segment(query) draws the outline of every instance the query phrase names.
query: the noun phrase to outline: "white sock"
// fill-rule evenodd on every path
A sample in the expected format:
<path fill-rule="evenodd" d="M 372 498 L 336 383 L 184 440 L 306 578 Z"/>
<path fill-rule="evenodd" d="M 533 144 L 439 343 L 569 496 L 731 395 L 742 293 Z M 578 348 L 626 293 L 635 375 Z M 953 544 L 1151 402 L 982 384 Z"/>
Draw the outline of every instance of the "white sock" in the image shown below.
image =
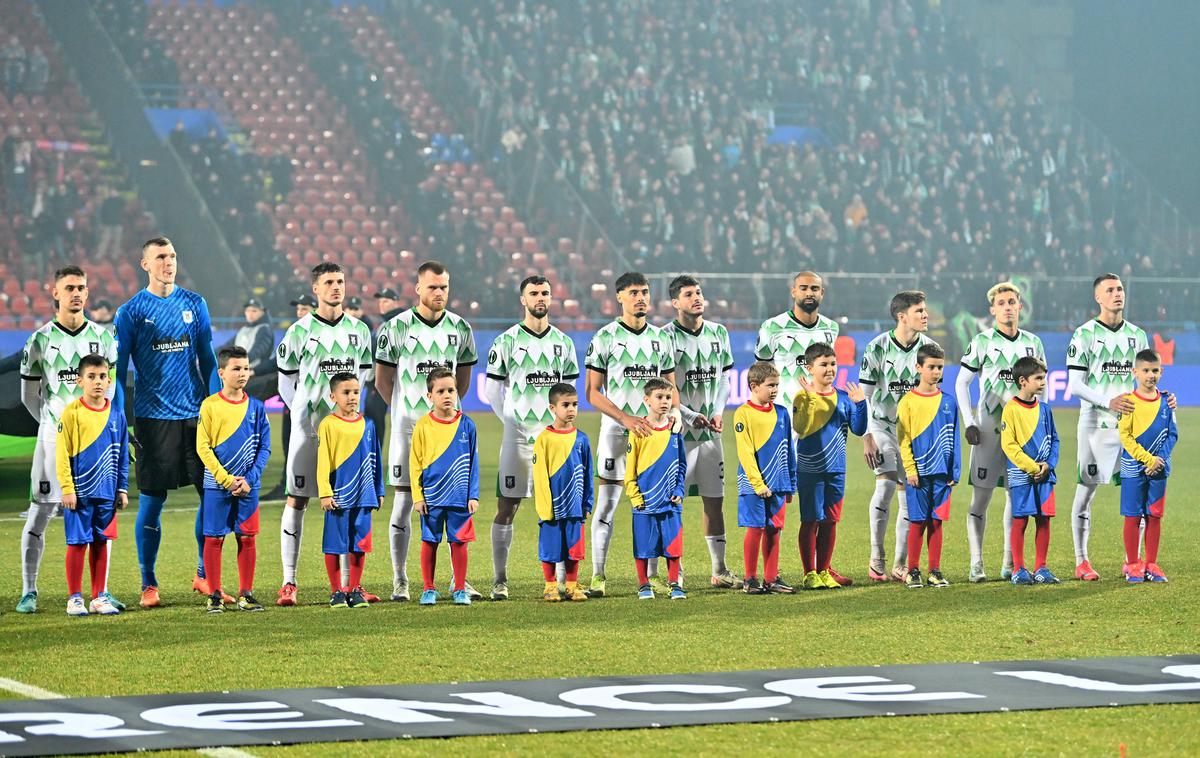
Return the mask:
<path fill-rule="evenodd" d="M 622 491 L 622 486 L 617 484 L 600 484 L 597 488 L 595 508 L 592 518 L 592 526 L 591 530 L 593 547 L 593 558 L 594 574 L 603 575 L 605 571 L 605 567 L 612 533 L 612 522 Z"/>
<path fill-rule="evenodd" d="M 565 584 L 566 580 L 566 570 L 564 562 L 558 562 L 556 565 L 556 579 L 559 584 Z"/>
<path fill-rule="evenodd" d="M 407 582 L 407 559 L 410 545 L 411 533 L 411 515 L 413 507 L 412 493 L 398 490 L 394 494 L 392 512 L 389 521 L 389 540 L 394 576 L 394 582 Z"/>
<path fill-rule="evenodd" d="M 1003 566 L 1010 568 L 1013 564 L 1011 537 L 1013 518 L 1011 493 L 1005 488 L 1005 505 L 1003 517 L 1004 532 L 1003 537 L 1004 546 L 1003 559 Z"/>
<path fill-rule="evenodd" d="M 23 594 L 37 591 L 37 580 L 41 561 L 44 550 L 44 533 L 57 505 L 49 504 L 30 503 L 26 522 L 21 535 L 22 571 Z"/>
<path fill-rule="evenodd" d="M 647 560 L 647 576 L 654 577 L 658 576 L 659 558 L 657 557 L 653 557 Z"/>
<path fill-rule="evenodd" d="M 285 505 L 281 521 L 281 554 L 283 569 L 283 584 L 296 584 L 296 574 L 303 529 L 304 510 L 291 507 Z"/>
<path fill-rule="evenodd" d="M 343 587 L 348 587 L 350 580 L 349 554 L 341 554 L 339 559 L 341 575 L 341 583 Z"/>
<path fill-rule="evenodd" d="M 513 536 L 513 524 L 500 524 L 493 522 L 491 529 L 492 551 L 494 574 L 494 581 L 507 583 L 507 564 Z"/>
<path fill-rule="evenodd" d="M 897 488 L 897 483 L 887 479 L 877 479 L 874 492 L 869 505 L 869 514 L 871 533 L 871 560 L 884 560 L 885 555 L 883 546 L 887 525 L 891 499 Z"/>
<path fill-rule="evenodd" d="M 967 522 L 967 529 L 971 563 L 981 563 L 983 559 L 983 547 L 987 518 L 987 511 L 994 489 L 976 486 L 972 489 L 972 500 L 969 508 Z"/>
<path fill-rule="evenodd" d="M 706 536 L 705 538 L 710 555 L 711 561 L 711 572 L 714 577 L 727 571 L 725 560 L 726 538 L 724 534 Z"/>
<path fill-rule="evenodd" d="M 114 540 L 106 540 L 107 544 L 106 546 L 107 552 L 107 561 L 105 565 L 105 575 L 103 579 L 104 585 L 104 591 L 107 592 L 109 573 L 113 562 L 112 557 L 114 545 Z"/>
<path fill-rule="evenodd" d="M 1088 560 L 1088 541 L 1090 533 L 1090 515 L 1091 507 L 1098 486 L 1080 483 L 1075 490 L 1071 521 L 1076 561 L 1077 564 Z"/>
<path fill-rule="evenodd" d="M 897 500 L 897 511 L 895 529 L 896 544 L 895 555 L 895 566 L 906 566 L 908 550 L 907 541 L 909 524 L 906 492 L 906 488 L 898 488 L 896 492 Z"/>

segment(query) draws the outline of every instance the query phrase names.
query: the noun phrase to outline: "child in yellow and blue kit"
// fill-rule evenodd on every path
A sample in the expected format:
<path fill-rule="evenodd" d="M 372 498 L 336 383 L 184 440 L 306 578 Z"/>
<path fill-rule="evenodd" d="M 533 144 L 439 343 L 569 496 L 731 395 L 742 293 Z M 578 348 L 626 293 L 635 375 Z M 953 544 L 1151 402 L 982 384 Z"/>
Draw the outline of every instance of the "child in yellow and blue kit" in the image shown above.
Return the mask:
<path fill-rule="evenodd" d="M 945 358 L 944 350 L 935 343 L 929 342 L 919 348 L 917 358 L 918 386 L 903 396 L 898 405 L 898 441 L 908 485 L 908 558 L 906 584 L 910 589 L 924 586 L 919 568 L 922 536 L 927 535 L 929 554 L 929 575 L 926 583 L 933 588 L 950 586 L 940 569 L 943 536 L 942 525 L 949 517 L 951 493 L 960 476 L 958 407 L 956 401 L 940 390 Z"/>
<path fill-rule="evenodd" d="M 1133 369 L 1137 386 L 1130 397 L 1135 409 L 1119 418 L 1118 428 L 1123 448 L 1121 459 L 1121 513 L 1124 517 L 1125 575 L 1128 583 L 1167 582 L 1167 578 L 1157 563 L 1162 521 L 1165 509 L 1166 483 L 1170 473 L 1172 451 L 1178 438 L 1174 412 L 1157 386 L 1162 374 L 1162 363 L 1156 351 L 1147 349 L 1136 353 Z M 1138 555 L 1139 537 L 1143 520 L 1145 524 L 1145 556 Z"/>
<path fill-rule="evenodd" d="M 578 585 L 579 562 L 585 559 L 584 523 L 594 504 L 593 487 L 593 468 L 590 444 L 586 435 L 574 426 L 578 411 L 578 393 L 571 384 L 559 383 L 550 388 L 548 398 L 554 421 L 535 438 L 533 454 L 533 483 L 535 507 L 539 521 L 539 553 L 545 581 L 543 600 L 554 602 L 562 600 L 586 601 L 588 596 Z M 565 594 L 559 594 L 556 570 L 559 561 L 565 564 Z"/>

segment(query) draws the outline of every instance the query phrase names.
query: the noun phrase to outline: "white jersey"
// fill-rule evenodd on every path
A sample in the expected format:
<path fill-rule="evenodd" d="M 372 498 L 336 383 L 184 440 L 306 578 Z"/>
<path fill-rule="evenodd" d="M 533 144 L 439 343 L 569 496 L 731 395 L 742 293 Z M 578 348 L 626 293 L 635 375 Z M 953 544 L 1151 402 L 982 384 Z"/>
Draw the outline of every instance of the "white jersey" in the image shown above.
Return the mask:
<path fill-rule="evenodd" d="M 723 384 L 727 382 L 726 372 L 732 369 L 734 364 L 728 330 L 722 325 L 705 320 L 697 331 L 691 332 L 676 320 L 663 329 L 672 341 L 677 386 L 680 394 L 680 404 L 707 417 L 721 414 L 725 409 L 716 405 Z M 686 442 L 701 441 L 719 438 L 710 428 L 698 429 L 686 424 L 684 438 Z"/>
<path fill-rule="evenodd" d="M 777 402 L 790 410 L 794 398 L 798 392 L 800 378 L 807 377 L 807 366 L 803 356 L 812 344 L 823 343 L 833 347 L 839 335 L 839 325 L 831 319 L 819 315 L 813 326 L 806 326 L 797 319 L 790 310 L 763 322 L 759 330 L 754 351 L 757 360 L 771 361 L 780 373 L 780 384 Z"/>
<path fill-rule="evenodd" d="M 308 436 L 316 436 L 319 423 L 335 408 L 329 397 L 329 378 L 338 373 L 353 373 L 364 383 L 372 367 L 370 330 L 364 322 L 346 313 L 334 321 L 327 321 L 312 311 L 294 323 L 286 331 L 277 349 L 277 366 L 281 374 L 296 375 L 296 389 L 290 408 L 295 429 Z"/>
<path fill-rule="evenodd" d="M 73 332 L 55 321 L 47 322 L 29 337 L 23 350 L 20 371 L 21 379 L 38 382 L 40 399 L 39 434 L 55 434 L 61 413 L 65 407 L 83 394 L 77 382 L 79 361 L 90 353 L 104 357 L 115 367 L 117 356 L 117 342 L 113 333 L 86 319 L 79 328 Z"/>
<path fill-rule="evenodd" d="M 917 356 L 920 347 L 933 341 L 921 332 L 908 347 L 903 346 L 894 338 L 894 332 L 889 330 L 873 339 L 865 348 L 860 367 L 859 382 L 866 387 L 871 415 L 868 421 L 868 431 L 883 430 L 895 435 L 898 418 L 897 413 L 899 401 L 908 392 L 918 386 Z"/>
<path fill-rule="evenodd" d="M 501 416 L 506 424 L 515 423 L 524 435 L 533 437 L 554 420 L 549 405 L 549 391 L 552 386 L 561 382 L 571 383 L 579 377 L 580 372 L 574 345 L 567 335 L 552 325 L 540 333 L 535 333 L 522 323 L 518 323 L 499 335 L 494 341 L 488 356 L 486 375 L 490 380 L 503 383 L 506 388 Z"/>
<path fill-rule="evenodd" d="M 414 307 L 401 312 L 381 326 L 377 334 L 376 362 L 396 369 L 390 407 L 393 420 L 406 419 L 413 422 L 430 411 L 431 406 L 427 398 L 426 376 L 435 368 L 444 367 L 455 373 L 459 367 L 475 365 L 478 361 L 473 331 L 465 319 L 449 311 L 443 311 L 436 321 L 426 321 Z"/>
<path fill-rule="evenodd" d="M 1136 353 L 1149 347 L 1145 331 L 1125 320 L 1116 327 L 1110 327 L 1093 318 L 1076 329 L 1068 346 L 1066 362 L 1069 370 L 1085 371 L 1085 384 L 1108 400 L 1134 390 L 1133 364 Z M 1080 423 L 1103 429 L 1117 429 L 1117 416 L 1105 406 L 1099 406 L 1081 399 Z"/>
<path fill-rule="evenodd" d="M 1044 348 L 1040 337 L 1021 329 L 1011 338 L 995 327 L 972 337 L 960 365 L 980 375 L 980 391 L 978 408 L 981 415 L 987 415 L 998 425 L 1005 405 L 1017 394 L 1017 388 L 1012 375 L 1012 366 L 1022 357 L 1035 357 L 1045 362 Z"/>
<path fill-rule="evenodd" d="M 642 418 L 648 413 L 644 400 L 644 388 L 646 380 L 673 372 L 675 368 L 671 337 L 662 329 L 647 322 L 641 330 L 634 330 L 618 319 L 602 327 L 592 338 L 585 360 L 586 367 L 605 375 L 604 389 L 606 397 L 625 413 Z M 602 429 L 610 428 L 618 424 L 605 414 L 602 419 Z"/>

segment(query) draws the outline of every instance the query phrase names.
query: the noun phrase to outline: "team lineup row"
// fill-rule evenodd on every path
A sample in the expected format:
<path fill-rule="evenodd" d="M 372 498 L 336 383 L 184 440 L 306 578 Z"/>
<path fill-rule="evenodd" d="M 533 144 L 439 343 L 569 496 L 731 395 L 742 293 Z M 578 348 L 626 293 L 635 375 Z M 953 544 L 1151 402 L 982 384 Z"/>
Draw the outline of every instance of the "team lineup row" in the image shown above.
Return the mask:
<path fill-rule="evenodd" d="M 234 487 L 214 481 L 195 445 L 202 402 L 219 387 L 206 303 L 201 296 L 175 286 L 176 252 L 168 239 L 156 238 L 143 246 L 142 264 L 150 283 L 118 311 L 115 337 L 85 318 L 86 276 L 77 268 L 56 273 L 57 317 L 31 336 L 21 363 L 25 403 L 41 422 L 32 475 L 33 501 L 23 539 L 23 596 L 18 609 L 36 609 L 36 577 L 48 514 L 64 499 L 55 469 L 55 437 L 62 413 L 81 393 L 77 358 L 103 354 L 123 378 L 131 360 L 136 369 L 133 440 L 140 492 L 136 532 L 144 608 L 160 604 L 154 570 L 161 531 L 160 513 L 169 490 L 192 484 L 206 501 L 206 489 L 226 492 L 233 501 L 257 500 L 257 486 L 242 475 Z M 311 279 L 317 308 L 290 326 L 278 348 L 279 394 L 293 414 L 286 461 L 288 498 L 281 525 L 284 582 L 276 603 L 295 605 L 297 563 L 307 502 L 328 482 L 318 475 L 318 429 L 336 409 L 329 378 L 340 373 L 356 374 L 360 388 L 370 381 L 391 409 L 389 456 L 376 469 L 395 488 L 387 531 L 393 566 L 393 600 L 408 600 L 407 557 L 414 500 L 411 453 L 417 424 L 435 408 L 426 380 L 437 367 L 452 372 L 455 393 L 466 392 L 477 355 L 470 325 L 447 309 L 450 276 L 443 265 L 429 261 L 417 270 L 417 305 L 390 318 L 373 338 L 366 324 L 343 312 L 344 276 L 337 264 L 318 264 Z M 604 415 L 596 445 L 591 596 L 602 596 L 614 513 L 626 484 L 626 459 L 637 442 L 656 436 L 644 395 L 648 380 L 660 377 L 673 387 L 670 410 L 679 433 L 686 490 L 701 495 L 713 586 L 743 586 L 724 564 L 722 417 L 733 359 L 726 329 L 705 319 L 701 283 L 681 276 L 669 288 L 679 318 L 664 328 L 649 324 L 650 288 L 644 276 L 625 273 L 615 284 L 622 315 L 595 334 L 584 361 L 586 399 Z M 492 527 L 495 600 L 508 597 L 506 569 L 515 511 L 533 493 L 535 437 L 554 422 L 549 388 L 581 374 L 570 339 L 549 324 L 550 285 L 543 277 L 530 277 L 520 285 L 524 319 L 497 338 L 487 356 L 487 398 L 504 423 L 496 514 Z M 924 295 L 904 291 L 890 305 L 897 326 L 867 345 L 859 372 L 865 395 L 864 457 L 878 477 L 871 503 L 871 580 L 908 579 L 912 466 L 905 466 L 898 430 L 901 398 L 920 384 L 919 352 L 929 343 Z M 1098 579 L 1087 557 L 1089 510 L 1098 485 L 1111 480 L 1122 452 L 1117 414 L 1132 414 L 1135 355 L 1147 347 L 1145 332 L 1123 320 L 1124 292 L 1119 277 L 1104 274 L 1094 283 L 1099 315 L 1075 331 L 1068 352 L 1071 391 L 1081 399 L 1078 487 L 1071 515 L 1079 579 Z M 1018 327 L 1022 300 L 1016 286 L 1003 282 L 987 294 L 996 327 L 975 337 L 965 355 L 954 394 L 971 451 L 970 580 L 985 581 L 982 546 L 988 504 L 1008 465 L 1000 441 L 1003 409 L 1017 393 L 1012 371 L 1019 358 L 1042 358 L 1041 340 Z M 839 325 L 820 313 L 825 292 L 820 276 L 804 271 L 792 281 L 793 308 L 763 323 L 754 353 L 778 368 L 778 406 L 788 415 L 807 388 L 807 349 L 835 342 Z M 193 587 L 210 592 L 205 566 L 205 507 L 197 515 L 198 570 Z M 892 499 L 897 499 L 895 564 L 888 571 L 884 543 Z M 1002 577 L 1012 574 L 1011 528 L 1006 528 Z M 670 592 L 648 556 L 647 584 Z M 341 562 L 342 584 L 352 591 L 353 556 Z M 801 537 L 831 550 L 831 539 L 803 528 Z M 480 598 L 465 581 L 465 569 L 456 572 L 455 588 Z M 239 535 L 239 551 L 253 555 L 252 534 Z M 845 425 L 830 440 L 845 458 Z M 840 585 L 850 582 L 825 564 L 830 582 Z M 795 456 L 804 435 L 790 434 L 788 447 Z M 979 402 L 971 401 L 970 384 L 980 376 Z M 764 579 L 778 590 L 788 586 L 768 571 Z M 115 409 L 124 404 L 120 391 L 110 393 Z M 1012 510 L 1011 487 L 1006 492 L 1006 522 Z"/>

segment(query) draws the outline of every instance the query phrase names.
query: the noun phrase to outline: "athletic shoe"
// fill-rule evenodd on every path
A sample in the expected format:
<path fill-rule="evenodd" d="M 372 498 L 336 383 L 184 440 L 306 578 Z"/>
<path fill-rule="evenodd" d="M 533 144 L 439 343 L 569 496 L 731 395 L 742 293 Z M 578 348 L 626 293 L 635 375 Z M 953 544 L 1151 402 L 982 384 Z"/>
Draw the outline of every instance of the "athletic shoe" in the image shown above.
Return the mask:
<path fill-rule="evenodd" d="M 1169 580 L 1158 565 L 1154 563 L 1146 563 L 1144 574 L 1146 581 L 1157 583 L 1165 583 Z"/>
<path fill-rule="evenodd" d="M 785 582 L 781 576 L 777 576 L 770 582 L 765 585 L 765 591 L 775 594 L 795 594 L 796 588 Z"/>
<path fill-rule="evenodd" d="M 126 609 L 126 605 L 120 601 L 108 591 L 106 591 L 100 594 L 107 599 L 119 612 L 124 612 Z"/>
<path fill-rule="evenodd" d="M 369 607 L 369 602 L 366 598 L 364 593 L 361 587 L 357 587 L 347 594 L 347 606 L 352 609 L 357 608 L 365 608 Z"/>
<path fill-rule="evenodd" d="M 852 586 L 853 584 L 853 579 L 842 575 L 830 567 L 827 572 L 834 582 L 841 587 Z"/>
<path fill-rule="evenodd" d="M 924 585 L 919 568 L 912 568 L 907 571 L 905 581 L 907 587 L 911 589 L 922 588 Z"/>
<path fill-rule="evenodd" d="M 818 578 L 825 589 L 840 589 L 847 585 L 842 584 L 834 574 L 834 573 L 831 569 L 818 572 Z"/>
<path fill-rule="evenodd" d="M 1002 581 L 1010 581 L 1014 573 L 1013 564 L 1006 564 L 1003 565 L 1000 573 L 1000 577 Z"/>
<path fill-rule="evenodd" d="M 579 602 L 588 600 L 587 594 L 579 587 L 577 582 L 567 582 L 563 599 L 574 602 Z"/>
<path fill-rule="evenodd" d="M 496 601 L 509 600 L 509 590 L 506 582 L 495 582 L 490 595 L 491 600 Z"/>
<path fill-rule="evenodd" d="M 410 599 L 409 581 L 405 580 L 394 581 L 393 590 L 391 597 L 391 601 L 404 602 L 408 602 Z"/>
<path fill-rule="evenodd" d="M 987 577 L 985 571 L 982 561 L 971 563 L 969 571 L 969 583 L 983 583 L 987 581 Z"/>
<path fill-rule="evenodd" d="M 1123 570 L 1127 583 L 1141 583 L 1145 581 L 1146 566 L 1141 561 L 1133 563 L 1124 563 Z"/>
<path fill-rule="evenodd" d="M 655 599 L 655 594 L 651 584 L 644 584 L 639 587 L 638 594 L 638 600 L 651 600 Z"/>
<path fill-rule="evenodd" d="M 1060 580 L 1046 567 L 1044 566 L 1035 571 L 1033 578 L 1034 584 L 1059 584 Z"/>
<path fill-rule="evenodd" d="M 483 595 L 474 588 L 469 582 L 464 580 L 464 590 L 469 596 L 471 600 L 483 600 Z"/>
<path fill-rule="evenodd" d="M 1033 578 L 1027 568 L 1022 567 L 1014 571 L 1010 580 L 1013 585 L 1020 586 L 1033 585 Z"/>
<path fill-rule="evenodd" d="M 652 575 L 648 578 L 650 585 L 656 594 L 668 594 L 670 591 L 670 584 L 657 575 Z"/>
<path fill-rule="evenodd" d="M 422 593 L 419 600 L 419 605 L 431 606 L 436 604 L 439 598 L 438 592 L 434 589 L 425 589 Z"/>
<path fill-rule="evenodd" d="M 263 606 L 254 598 L 252 594 L 247 592 L 241 594 L 237 601 L 237 606 L 239 610 L 251 612 L 261 612 L 265 610 Z"/>
<path fill-rule="evenodd" d="M 90 601 L 89 608 L 89 612 L 93 614 L 104 615 L 117 615 L 121 612 L 103 595 L 100 595 Z"/>
<path fill-rule="evenodd" d="M 549 602 L 559 602 L 563 599 L 558 589 L 558 585 L 556 581 L 545 582 L 543 596 L 543 600 Z M 505 596 L 507 597 L 507 592 Z"/>
<path fill-rule="evenodd" d="M 605 596 L 606 588 L 606 578 L 604 574 L 597 574 L 592 577 L 590 588 L 587 591 L 589 598 L 599 598 Z"/>
<path fill-rule="evenodd" d="M 1088 560 L 1084 560 L 1078 564 L 1075 570 L 1075 577 L 1080 580 L 1085 581 L 1098 581 L 1100 578 L 1099 574 L 1093 569 Z"/>
<path fill-rule="evenodd" d="M 464 587 L 464 589 L 454 591 L 452 595 L 453 601 L 455 605 L 462 605 L 469 606 L 472 602 L 472 595 L 470 591 Z"/>
<path fill-rule="evenodd" d="M 197 574 L 193 580 L 193 590 L 202 594 L 207 595 L 212 594 L 207 579 Z M 223 603 L 232 604 L 235 602 L 234 598 L 226 593 L 222 590 L 221 595 Z"/>
<path fill-rule="evenodd" d="M 68 616 L 77 617 L 89 616 L 87 608 L 81 595 L 79 594 L 73 594 L 68 599 L 66 607 L 66 612 Z"/>
<path fill-rule="evenodd" d="M 143 588 L 138 605 L 145 609 L 160 607 L 162 604 L 158 588 L 153 586 Z"/>
<path fill-rule="evenodd" d="M 873 559 L 869 562 L 868 571 L 868 576 L 871 581 L 880 582 L 888 582 L 888 577 L 885 572 L 883 559 Z"/>
<path fill-rule="evenodd" d="M 331 592 L 329 604 L 330 608 L 348 608 L 347 593 L 340 590 Z"/>
<path fill-rule="evenodd" d="M 716 588 L 735 589 L 741 587 L 741 582 L 735 574 L 727 569 L 720 573 L 711 576 L 710 581 L 711 586 Z"/>
<path fill-rule="evenodd" d="M 670 587 L 669 596 L 669 600 L 683 600 L 688 597 L 678 583 L 671 583 Z"/>
<path fill-rule="evenodd" d="M 929 587 L 942 588 L 950 586 L 950 582 L 944 577 L 940 569 L 934 569 L 929 572 L 926 582 Z"/>
<path fill-rule="evenodd" d="M 222 613 L 224 610 L 221 594 L 218 592 L 208 596 L 206 608 L 208 614 L 213 614 Z"/>
<path fill-rule="evenodd" d="M 908 571 L 906 567 L 901 565 L 895 565 L 889 574 L 892 581 L 901 582 L 906 582 L 907 580 Z"/>
<path fill-rule="evenodd" d="M 360 586 L 358 589 L 362 595 L 365 601 L 369 604 L 376 603 L 380 602 L 381 598 L 365 590 Z"/>
<path fill-rule="evenodd" d="M 278 593 L 277 606 L 295 606 L 297 603 L 297 586 L 293 583 L 287 583 L 282 586 Z"/>
<path fill-rule="evenodd" d="M 809 571 L 803 577 L 801 585 L 802 589 L 807 590 L 825 589 L 824 583 L 821 580 L 817 571 Z"/>
<path fill-rule="evenodd" d="M 37 598 L 38 594 L 35 590 L 34 592 L 25 593 L 21 598 L 16 606 L 15 612 L 27 614 L 37 613 Z"/>

